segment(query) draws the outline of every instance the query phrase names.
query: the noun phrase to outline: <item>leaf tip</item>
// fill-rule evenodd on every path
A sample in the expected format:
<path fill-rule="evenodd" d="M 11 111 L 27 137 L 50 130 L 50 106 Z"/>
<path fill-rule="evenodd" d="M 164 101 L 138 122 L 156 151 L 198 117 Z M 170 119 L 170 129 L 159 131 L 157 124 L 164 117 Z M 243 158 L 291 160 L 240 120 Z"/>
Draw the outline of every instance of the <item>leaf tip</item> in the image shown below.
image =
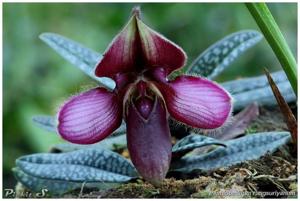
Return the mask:
<path fill-rule="evenodd" d="M 45 32 L 42 33 L 38 36 L 40 40 L 45 41 L 49 35 L 51 33 Z"/>

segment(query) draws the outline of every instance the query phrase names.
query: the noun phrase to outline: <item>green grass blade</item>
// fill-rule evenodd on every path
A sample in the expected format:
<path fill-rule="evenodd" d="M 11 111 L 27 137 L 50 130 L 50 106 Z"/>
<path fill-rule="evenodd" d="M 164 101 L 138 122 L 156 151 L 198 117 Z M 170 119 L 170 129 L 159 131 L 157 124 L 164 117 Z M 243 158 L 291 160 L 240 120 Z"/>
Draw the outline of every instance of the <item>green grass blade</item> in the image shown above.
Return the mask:
<path fill-rule="evenodd" d="M 297 66 L 296 61 L 287 43 L 270 11 L 265 3 L 247 3 L 245 4 L 263 33 L 266 39 L 270 45 L 276 55 L 284 70 L 291 84 L 296 95 L 297 95 Z"/>

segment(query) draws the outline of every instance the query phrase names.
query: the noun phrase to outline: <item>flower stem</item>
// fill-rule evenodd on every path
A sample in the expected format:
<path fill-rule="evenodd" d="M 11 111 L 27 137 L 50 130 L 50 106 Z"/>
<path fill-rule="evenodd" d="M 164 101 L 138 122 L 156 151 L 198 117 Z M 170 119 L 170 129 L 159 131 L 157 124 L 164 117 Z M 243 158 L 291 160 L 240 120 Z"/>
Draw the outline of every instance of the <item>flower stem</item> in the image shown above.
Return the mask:
<path fill-rule="evenodd" d="M 245 4 L 263 33 L 266 39 L 276 55 L 284 70 L 296 95 L 297 95 L 297 64 L 295 59 L 287 43 L 270 11 L 265 3 L 247 3 Z"/>

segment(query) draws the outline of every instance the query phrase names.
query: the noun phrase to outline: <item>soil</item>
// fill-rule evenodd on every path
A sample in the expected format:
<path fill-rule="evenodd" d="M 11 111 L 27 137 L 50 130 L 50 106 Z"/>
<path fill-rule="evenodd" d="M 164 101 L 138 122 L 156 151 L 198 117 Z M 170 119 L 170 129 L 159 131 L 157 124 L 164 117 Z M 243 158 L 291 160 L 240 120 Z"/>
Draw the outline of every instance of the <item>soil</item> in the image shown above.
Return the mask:
<path fill-rule="evenodd" d="M 284 131 L 288 130 L 286 123 L 284 121 L 283 116 L 280 111 L 279 108 L 266 108 L 260 107 L 259 111 L 260 115 L 251 123 L 247 129 L 247 133 L 267 132 L 268 131 Z"/>
<path fill-rule="evenodd" d="M 293 144 L 291 143 L 282 147 L 274 153 L 263 156 L 259 160 L 247 161 L 237 165 L 232 166 L 228 168 L 220 168 L 214 171 L 208 172 L 193 172 L 187 175 L 169 174 L 160 187 L 155 187 L 148 183 L 140 179 L 135 180 L 129 183 L 121 185 L 113 189 L 107 190 L 89 189 L 83 188 L 62 196 L 65 198 L 154 198 L 297 198 L 297 159 Z M 265 131 L 286 131 L 287 127 L 279 110 L 275 108 L 260 108 L 260 116 L 252 122 L 245 133 L 253 133 Z M 123 156 L 128 157 L 128 150 L 118 150 Z M 292 106 L 296 115 L 297 106 Z"/>

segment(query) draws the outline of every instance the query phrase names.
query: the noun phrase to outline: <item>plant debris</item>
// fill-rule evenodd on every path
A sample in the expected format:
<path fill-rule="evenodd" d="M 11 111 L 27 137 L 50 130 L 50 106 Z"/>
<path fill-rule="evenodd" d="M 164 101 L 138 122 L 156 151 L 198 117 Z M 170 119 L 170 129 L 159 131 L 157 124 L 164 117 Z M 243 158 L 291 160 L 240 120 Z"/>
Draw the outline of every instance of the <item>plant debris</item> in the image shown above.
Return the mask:
<path fill-rule="evenodd" d="M 269 72 L 265 69 L 265 73 L 268 79 L 268 81 L 270 85 L 277 102 L 279 106 L 281 111 L 284 116 L 285 121 L 288 127 L 292 137 L 292 138 L 296 148 L 297 146 L 297 126 L 297 121 L 291 110 L 283 97 L 277 86 L 271 76 Z"/>
<path fill-rule="evenodd" d="M 297 160 L 288 161 L 282 153 L 280 150 L 271 155 L 267 155 L 258 160 L 249 161 L 227 168 L 220 168 L 214 171 L 208 173 L 196 172 L 189 176 L 192 178 L 184 179 L 177 175 L 179 178 L 166 178 L 159 188 L 141 180 L 126 184 L 124 184 L 119 187 L 105 191 L 100 190 L 82 194 L 80 198 L 165 198 L 254 198 L 293 198 L 297 197 L 297 188 L 295 187 L 297 184 Z M 78 197 L 78 194 L 69 194 L 65 197 Z M 287 150 L 289 147 L 285 147 Z"/>
<path fill-rule="evenodd" d="M 297 158 L 290 154 L 293 147 L 290 143 L 272 154 L 268 154 L 258 160 L 248 161 L 226 168 L 222 168 L 209 172 L 195 171 L 189 174 L 168 174 L 166 179 L 163 182 L 160 187 L 156 187 L 140 179 L 134 180 L 130 183 L 124 184 L 112 189 L 91 189 L 87 188 L 83 185 L 81 189 L 75 190 L 60 197 L 67 198 L 297 198 Z M 272 108 L 260 107 L 260 115 L 247 127 L 247 133 L 269 131 L 284 131 L 288 130 L 283 117 L 278 108 Z M 128 153 L 126 149 L 119 149 L 118 152 L 128 157 Z M 20 188 L 20 183 L 17 187 Z"/>

